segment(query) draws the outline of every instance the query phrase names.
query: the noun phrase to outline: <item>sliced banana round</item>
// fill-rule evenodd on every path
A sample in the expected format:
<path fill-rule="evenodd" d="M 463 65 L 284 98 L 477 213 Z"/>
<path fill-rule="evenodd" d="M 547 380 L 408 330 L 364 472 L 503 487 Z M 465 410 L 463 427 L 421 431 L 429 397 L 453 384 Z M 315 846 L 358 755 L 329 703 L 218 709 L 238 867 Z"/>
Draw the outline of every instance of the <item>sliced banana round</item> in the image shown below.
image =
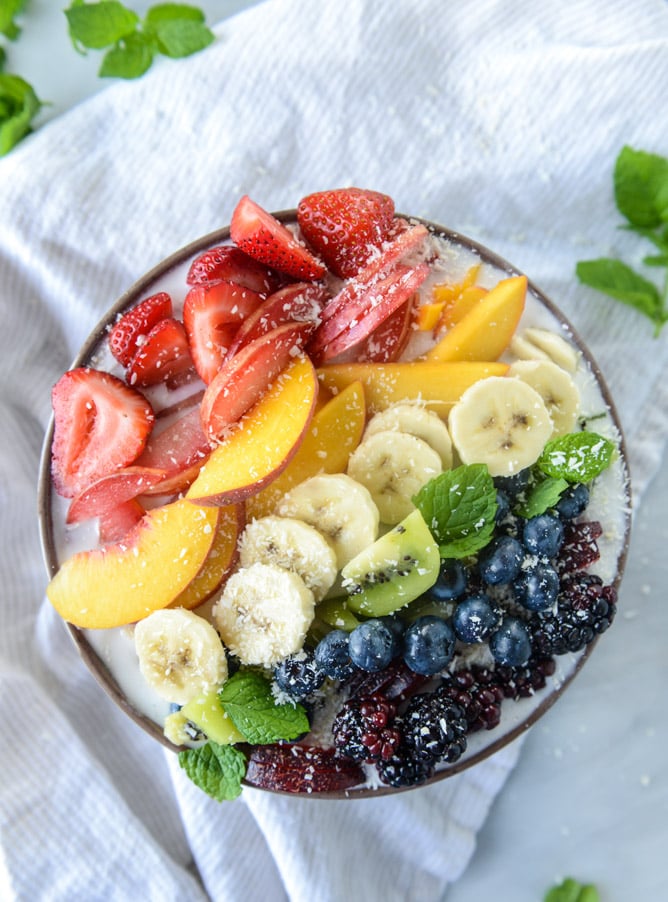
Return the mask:
<path fill-rule="evenodd" d="M 368 489 L 346 474 L 319 474 L 304 481 L 291 489 L 283 498 L 276 509 L 279 516 L 299 519 L 313 526 L 332 544 L 339 569 L 366 547 L 374 542 L 378 535 L 379 513 Z"/>
<path fill-rule="evenodd" d="M 321 600 L 333 585 L 337 575 L 337 561 L 334 549 L 317 529 L 302 520 L 271 515 L 254 520 L 245 527 L 239 546 L 241 567 L 248 567 L 254 563 L 273 564 L 298 574 L 312 592 L 316 601 Z"/>
<path fill-rule="evenodd" d="M 146 681 L 159 696 L 170 702 L 182 705 L 223 683 L 227 678 L 227 660 L 221 640 L 213 626 L 205 619 L 186 609 L 176 608 L 156 611 L 137 623 L 134 632 L 134 641 L 141 673 Z"/>
<path fill-rule="evenodd" d="M 348 466 L 348 474 L 368 489 L 379 512 L 381 521 L 390 525 L 396 525 L 415 509 L 412 498 L 428 481 L 442 472 L 441 456 L 426 441 L 406 432 L 397 432 L 386 430 L 375 433 L 364 439 L 350 456 Z"/>
<path fill-rule="evenodd" d="M 364 439 L 381 431 L 397 431 L 407 433 L 423 440 L 439 454 L 443 470 L 452 468 L 452 442 L 446 425 L 435 412 L 415 404 L 403 403 L 391 406 L 386 409 L 375 414 L 368 423 L 364 435 Z"/>
<path fill-rule="evenodd" d="M 533 464 L 540 455 L 553 430 L 552 420 L 539 393 L 523 381 L 505 376 L 496 377 L 492 376 L 478 381 L 466 390 L 450 412 L 449 427 L 452 440 L 463 464 L 484 463 L 492 476 L 511 475 Z"/>
<path fill-rule="evenodd" d="M 576 372 L 579 364 L 580 354 L 564 337 L 551 330 L 534 327 L 528 327 L 515 335 L 512 339 L 510 345 L 510 350 L 515 357 L 528 360 L 541 360 L 552 361 L 563 369 L 572 374 Z"/>
<path fill-rule="evenodd" d="M 315 603 L 313 594 L 298 574 L 278 566 L 259 562 L 236 571 L 228 580 L 212 610 L 214 620 L 226 645 L 242 664 L 272 667 L 285 657 L 300 650 L 314 616 Z"/>
<path fill-rule="evenodd" d="M 515 377 L 526 383 L 536 390 L 542 398 L 553 422 L 553 435 L 562 435 L 571 432 L 575 426 L 580 409 L 580 392 L 568 372 L 554 362 L 545 360 L 521 360 L 512 364 L 508 372 L 508 376 Z"/>

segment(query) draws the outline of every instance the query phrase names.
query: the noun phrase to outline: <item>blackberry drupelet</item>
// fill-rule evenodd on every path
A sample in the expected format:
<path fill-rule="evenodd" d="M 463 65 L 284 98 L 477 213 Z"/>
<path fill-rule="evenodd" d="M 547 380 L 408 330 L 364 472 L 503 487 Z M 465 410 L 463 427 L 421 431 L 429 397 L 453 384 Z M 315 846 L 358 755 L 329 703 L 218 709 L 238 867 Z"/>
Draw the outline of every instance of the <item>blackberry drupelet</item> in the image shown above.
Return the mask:
<path fill-rule="evenodd" d="M 434 762 L 418 760 L 407 746 L 401 744 L 395 753 L 388 760 L 380 759 L 376 765 L 376 769 L 382 782 L 395 788 L 404 788 L 419 785 L 429 779 L 435 771 Z"/>
<path fill-rule="evenodd" d="M 396 707 L 379 693 L 369 696 L 351 699 L 344 704 L 333 721 L 332 732 L 335 746 L 339 752 L 356 761 L 386 760 L 392 757 L 400 744 L 401 734 L 394 724 L 396 713 Z"/>
<path fill-rule="evenodd" d="M 402 728 L 404 743 L 408 749 L 412 751 L 417 760 L 435 763 L 442 760 L 452 764 L 459 759 L 466 748 L 466 736 L 468 724 L 464 710 L 444 692 L 441 686 L 430 693 L 424 693 L 414 696 L 409 703 L 402 717 Z"/>
<path fill-rule="evenodd" d="M 615 614 L 617 595 L 614 585 L 604 586 L 600 577 L 592 574 L 580 573 L 562 580 L 556 611 L 540 612 L 530 622 L 534 654 L 542 657 L 580 651 L 611 625 Z"/>

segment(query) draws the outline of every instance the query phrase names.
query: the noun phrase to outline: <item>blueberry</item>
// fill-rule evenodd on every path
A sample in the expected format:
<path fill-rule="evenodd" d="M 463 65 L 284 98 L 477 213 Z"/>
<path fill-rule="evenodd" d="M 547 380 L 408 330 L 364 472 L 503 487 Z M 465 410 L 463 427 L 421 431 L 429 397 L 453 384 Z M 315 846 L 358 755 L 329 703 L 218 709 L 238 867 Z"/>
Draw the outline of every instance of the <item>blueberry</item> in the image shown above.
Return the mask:
<path fill-rule="evenodd" d="M 583 513 L 589 504 L 589 490 L 585 484 L 576 484 L 565 490 L 558 502 L 555 509 L 562 520 L 571 520 Z"/>
<path fill-rule="evenodd" d="M 524 526 L 522 538 L 525 548 L 532 553 L 552 559 L 560 549 L 564 539 L 564 528 L 562 522 L 556 517 L 548 513 L 544 513 L 527 520 Z"/>
<path fill-rule="evenodd" d="M 403 645 L 403 638 L 405 625 L 399 617 L 395 615 L 386 615 L 378 619 L 388 627 L 392 634 L 393 641 L 392 646 L 392 658 L 397 657 L 401 652 Z"/>
<path fill-rule="evenodd" d="M 513 589 L 516 600 L 530 611 L 544 611 L 553 607 L 556 601 L 559 590 L 559 577 L 557 571 L 549 564 L 538 563 L 522 572 L 513 583 Z"/>
<path fill-rule="evenodd" d="M 531 654 L 531 641 L 529 631 L 523 622 L 517 618 L 510 616 L 506 616 L 499 627 L 491 636 L 489 642 L 490 651 L 496 662 L 504 666 L 522 666 L 527 663 Z"/>
<path fill-rule="evenodd" d="M 476 643 L 484 641 L 499 624 L 499 618 L 488 596 L 481 594 L 477 594 L 464 599 L 458 604 L 453 615 L 452 624 L 457 638 L 466 643 Z"/>
<path fill-rule="evenodd" d="M 481 579 L 489 585 L 499 585 L 511 582 L 519 573 L 525 552 L 520 542 L 511 536 L 501 536 L 492 540 L 481 553 L 479 559 L 479 571 Z"/>
<path fill-rule="evenodd" d="M 530 469 L 526 468 L 510 476 L 499 476 L 494 478 L 494 484 L 497 490 L 504 492 L 511 500 L 515 500 L 526 488 L 528 484 L 530 475 Z"/>
<path fill-rule="evenodd" d="M 438 578 L 434 585 L 429 589 L 427 594 L 433 599 L 437 601 L 449 601 L 459 597 L 463 594 L 466 589 L 467 583 L 467 575 L 464 567 L 460 560 L 454 559 L 446 559 L 441 562 Z"/>
<path fill-rule="evenodd" d="M 342 630 L 333 630 L 321 639 L 315 649 L 315 665 L 327 676 L 336 680 L 344 680 L 351 676 L 356 669 L 350 657 L 349 646 L 349 634 Z"/>
<path fill-rule="evenodd" d="M 425 615 L 415 620 L 407 629 L 404 635 L 404 661 L 412 671 L 427 676 L 435 674 L 444 669 L 453 657 L 455 646 L 455 635 L 450 625 L 443 619 L 433 615 Z"/>
<path fill-rule="evenodd" d="M 287 657 L 274 668 L 274 679 L 279 688 L 294 698 L 302 698 L 319 689 L 325 679 L 325 675 L 316 664 L 313 652 L 304 651 Z"/>
<path fill-rule="evenodd" d="M 379 619 L 372 619 L 361 624 L 350 633 L 349 642 L 349 651 L 352 662 L 361 669 L 368 672 L 377 672 L 386 668 L 390 663 L 393 657 L 394 637 L 390 628 Z"/>
<path fill-rule="evenodd" d="M 495 522 L 500 523 L 507 517 L 510 512 L 510 500 L 507 493 L 501 489 L 497 489 L 496 493 L 497 511 L 495 517 Z"/>

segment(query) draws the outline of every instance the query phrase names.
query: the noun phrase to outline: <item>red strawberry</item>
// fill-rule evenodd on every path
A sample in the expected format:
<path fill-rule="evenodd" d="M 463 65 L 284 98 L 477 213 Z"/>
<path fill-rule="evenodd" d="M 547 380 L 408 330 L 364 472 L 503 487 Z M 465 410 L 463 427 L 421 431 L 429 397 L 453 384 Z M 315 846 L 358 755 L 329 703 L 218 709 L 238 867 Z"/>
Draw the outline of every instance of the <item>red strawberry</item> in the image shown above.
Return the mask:
<path fill-rule="evenodd" d="M 168 293 L 161 292 L 145 299 L 120 317 L 109 332 L 109 343 L 110 349 L 115 358 L 125 367 L 129 365 L 143 339 L 158 322 L 173 315 L 172 301 Z"/>
<path fill-rule="evenodd" d="M 393 200 L 388 195 L 352 187 L 325 191 L 309 195 L 300 201 L 297 210 L 297 218 L 303 237 L 319 254 L 332 272 L 344 278 L 354 276 L 380 247 L 387 237 L 393 222 L 395 209 Z"/>
<path fill-rule="evenodd" d="M 188 286 L 222 280 L 234 282 L 260 294 L 267 294 L 277 289 L 282 281 L 278 275 L 233 245 L 222 245 L 207 250 L 194 260 L 190 267 L 186 279 Z"/>
<path fill-rule="evenodd" d="M 246 253 L 258 261 L 296 279 L 310 281 L 321 278 L 325 275 L 325 268 L 304 245 L 300 244 L 294 236 L 283 224 L 245 195 L 238 203 L 233 214 L 230 227 L 231 236 L 234 243 Z"/>
<path fill-rule="evenodd" d="M 252 749 L 249 757 L 246 780 L 251 785 L 267 789 L 291 793 L 314 793 L 339 791 L 347 789 L 364 782 L 365 776 L 360 765 L 349 759 L 338 757 L 335 750 L 316 747 L 291 744 L 277 745 L 257 746 Z"/>
<path fill-rule="evenodd" d="M 241 323 L 261 305 L 264 296 L 231 281 L 215 281 L 196 285 L 188 292 L 184 304 L 183 318 L 192 357 L 198 373 L 205 383 L 209 384 L 217 373 L 224 358 L 230 348 Z"/>
<path fill-rule="evenodd" d="M 56 491 L 66 497 L 74 497 L 98 479 L 131 464 L 142 451 L 154 421 L 154 414 L 148 401 L 137 391 L 127 386 L 115 376 L 87 367 L 82 367 L 67 372 L 59 379 L 52 391 L 52 401 L 54 413 L 54 431 L 52 447 L 52 474 Z"/>
<path fill-rule="evenodd" d="M 130 386 L 146 387 L 164 382 L 173 383 L 193 370 L 193 363 L 184 327 L 182 323 L 171 317 L 162 320 L 153 327 L 128 366 L 126 373 L 126 380 Z"/>
<path fill-rule="evenodd" d="M 356 355 L 356 360 L 363 362 L 385 363 L 397 361 L 400 357 L 409 341 L 414 312 L 414 295 L 391 314 L 371 333 L 360 347 L 359 351 Z"/>

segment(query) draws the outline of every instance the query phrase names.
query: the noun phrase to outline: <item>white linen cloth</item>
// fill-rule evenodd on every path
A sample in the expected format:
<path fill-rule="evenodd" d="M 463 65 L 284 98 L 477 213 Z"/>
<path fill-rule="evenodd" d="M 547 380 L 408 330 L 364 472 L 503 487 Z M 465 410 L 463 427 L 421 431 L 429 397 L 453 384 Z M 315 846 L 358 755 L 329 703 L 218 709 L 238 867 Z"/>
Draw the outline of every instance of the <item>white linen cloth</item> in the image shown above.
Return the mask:
<path fill-rule="evenodd" d="M 64 627 L 43 597 L 46 578 L 39 549 L 35 498 L 40 446 L 50 415 L 50 388 L 106 309 L 135 280 L 171 251 L 228 222 L 236 200 L 246 192 L 268 209 L 287 209 L 308 191 L 353 184 L 390 193 L 400 211 L 428 217 L 487 244 L 524 271 L 565 311 L 595 355 L 616 400 L 628 440 L 637 501 L 658 465 L 665 445 L 668 417 L 666 335 L 655 341 L 650 324 L 633 311 L 577 284 L 575 261 L 614 253 L 637 263 L 644 252 L 640 239 L 620 229 L 611 193 L 613 161 L 624 143 L 666 155 L 665 87 L 668 82 L 668 6 L 659 0 L 578 0 L 556 4 L 480 0 L 470 3 L 270 0 L 219 26 L 215 44 L 188 61 L 162 64 L 138 82 L 117 84 L 40 130 L 0 162 L 1 478 L 2 508 L 0 642 L 0 896 L 26 900 L 212 899 L 227 902 L 285 899 L 330 902 L 343 899 L 436 900 L 461 873 L 472 855 L 477 830 L 519 754 L 516 744 L 454 779 L 398 797 L 351 803 L 290 799 L 245 789 L 240 801 L 218 805 L 189 783 L 172 755 L 142 733 L 106 697 L 80 662 Z"/>

